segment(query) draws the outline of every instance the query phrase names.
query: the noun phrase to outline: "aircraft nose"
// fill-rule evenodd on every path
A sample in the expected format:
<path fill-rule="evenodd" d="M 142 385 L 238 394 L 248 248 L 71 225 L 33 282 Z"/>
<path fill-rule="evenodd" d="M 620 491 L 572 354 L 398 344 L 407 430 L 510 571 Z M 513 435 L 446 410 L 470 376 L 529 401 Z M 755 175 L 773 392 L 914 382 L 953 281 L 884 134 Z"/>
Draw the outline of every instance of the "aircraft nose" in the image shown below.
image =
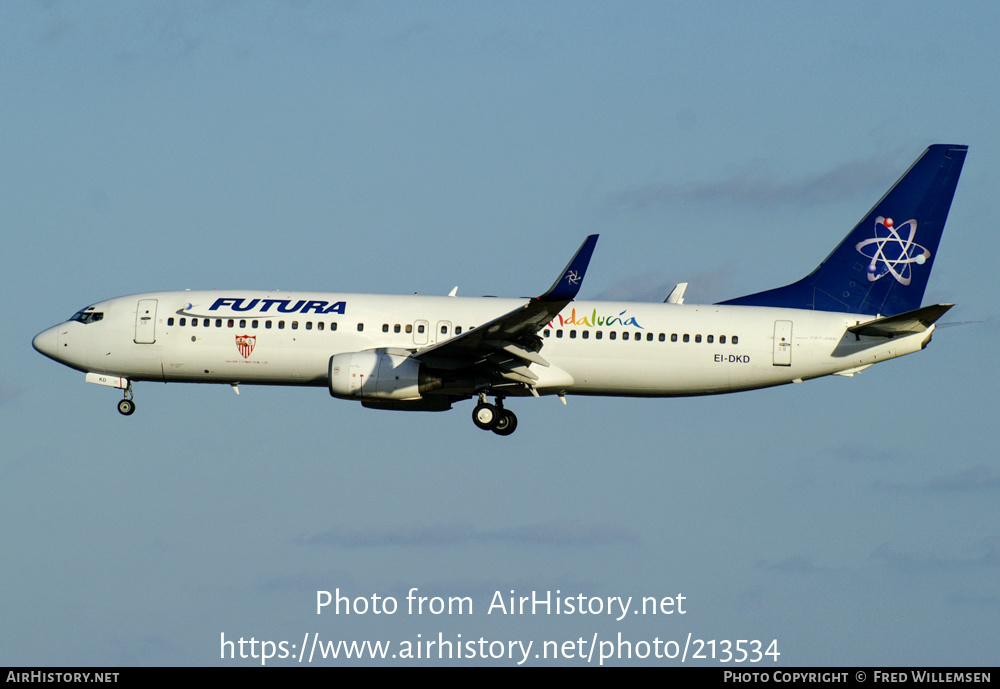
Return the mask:
<path fill-rule="evenodd" d="M 57 352 L 58 338 L 57 327 L 52 327 L 40 333 L 33 338 L 32 344 L 34 349 L 47 357 L 55 359 Z"/>

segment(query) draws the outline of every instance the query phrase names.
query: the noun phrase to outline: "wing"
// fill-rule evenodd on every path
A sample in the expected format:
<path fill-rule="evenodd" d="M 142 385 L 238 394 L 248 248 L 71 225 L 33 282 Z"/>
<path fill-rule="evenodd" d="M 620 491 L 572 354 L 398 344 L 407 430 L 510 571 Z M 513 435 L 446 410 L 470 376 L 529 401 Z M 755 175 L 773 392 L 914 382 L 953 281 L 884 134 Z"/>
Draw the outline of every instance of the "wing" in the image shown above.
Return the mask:
<path fill-rule="evenodd" d="M 597 234 L 588 236 L 566 267 L 548 291 L 517 308 L 461 335 L 418 351 L 413 357 L 436 369 L 453 371 L 456 377 L 475 380 L 473 387 L 526 386 L 531 390 L 538 376 L 528 368 L 532 363 L 546 367 L 550 364 L 539 354 L 544 341 L 536 334 L 572 301 L 578 293 L 598 239 Z"/>

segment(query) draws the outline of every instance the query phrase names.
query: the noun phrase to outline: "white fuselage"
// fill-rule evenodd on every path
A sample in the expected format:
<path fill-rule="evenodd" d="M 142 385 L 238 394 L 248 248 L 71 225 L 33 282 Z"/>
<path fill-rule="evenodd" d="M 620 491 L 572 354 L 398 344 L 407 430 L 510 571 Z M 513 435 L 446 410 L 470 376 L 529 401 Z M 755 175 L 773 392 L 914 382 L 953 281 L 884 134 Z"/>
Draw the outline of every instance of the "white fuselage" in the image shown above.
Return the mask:
<path fill-rule="evenodd" d="M 141 381 L 326 386 L 332 355 L 383 348 L 409 354 L 466 332 L 525 304 L 525 299 L 270 292 L 231 290 L 150 293 L 116 298 L 95 304 L 86 311 L 103 314 L 99 320 L 70 320 L 38 335 L 35 347 L 52 358 L 78 370 Z M 875 317 L 844 313 L 764 307 L 574 301 L 538 333 L 543 343 L 540 353 L 551 365 L 531 364 L 537 393 L 636 396 L 678 396 L 723 393 L 771 386 L 838 373 L 850 373 L 878 362 L 920 350 L 929 341 L 932 330 L 892 338 L 856 336 L 845 329 Z"/>

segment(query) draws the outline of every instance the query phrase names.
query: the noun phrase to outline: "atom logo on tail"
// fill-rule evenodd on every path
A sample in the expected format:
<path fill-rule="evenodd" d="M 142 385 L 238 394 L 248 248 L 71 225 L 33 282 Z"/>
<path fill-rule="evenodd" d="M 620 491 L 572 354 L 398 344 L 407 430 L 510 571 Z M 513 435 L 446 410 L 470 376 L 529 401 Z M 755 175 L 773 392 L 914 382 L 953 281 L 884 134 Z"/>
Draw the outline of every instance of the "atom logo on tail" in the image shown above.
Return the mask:
<path fill-rule="evenodd" d="M 931 256 L 930 251 L 913 241 L 916 233 L 917 223 L 915 219 L 908 220 L 897 229 L 892 219 L 878 216 L 875 222 L 875 237 L 856 243 L 856 250 L 867 258 L 871 259 L 867 269 L 868 282 L 874 282 L 890 273 L 897 282 L 905 286 L 910 284 L 912 278 L 911 264 L 923 265 Z M 900 233 L 906 233 L 905 239 Z"/>

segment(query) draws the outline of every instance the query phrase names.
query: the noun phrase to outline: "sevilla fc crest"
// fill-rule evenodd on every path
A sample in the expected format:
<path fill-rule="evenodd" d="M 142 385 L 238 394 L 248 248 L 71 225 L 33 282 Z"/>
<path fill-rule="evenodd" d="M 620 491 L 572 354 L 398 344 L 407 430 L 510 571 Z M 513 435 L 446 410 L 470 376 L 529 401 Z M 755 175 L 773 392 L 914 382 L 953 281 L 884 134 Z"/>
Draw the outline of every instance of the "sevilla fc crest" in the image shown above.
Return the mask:
<path fill-rule="evenodd" d="M 248 358 L 255 346 L 256 336 L 242 335 L 236 335 L 236 344 L 239 351 L 244 359 Z"/>

